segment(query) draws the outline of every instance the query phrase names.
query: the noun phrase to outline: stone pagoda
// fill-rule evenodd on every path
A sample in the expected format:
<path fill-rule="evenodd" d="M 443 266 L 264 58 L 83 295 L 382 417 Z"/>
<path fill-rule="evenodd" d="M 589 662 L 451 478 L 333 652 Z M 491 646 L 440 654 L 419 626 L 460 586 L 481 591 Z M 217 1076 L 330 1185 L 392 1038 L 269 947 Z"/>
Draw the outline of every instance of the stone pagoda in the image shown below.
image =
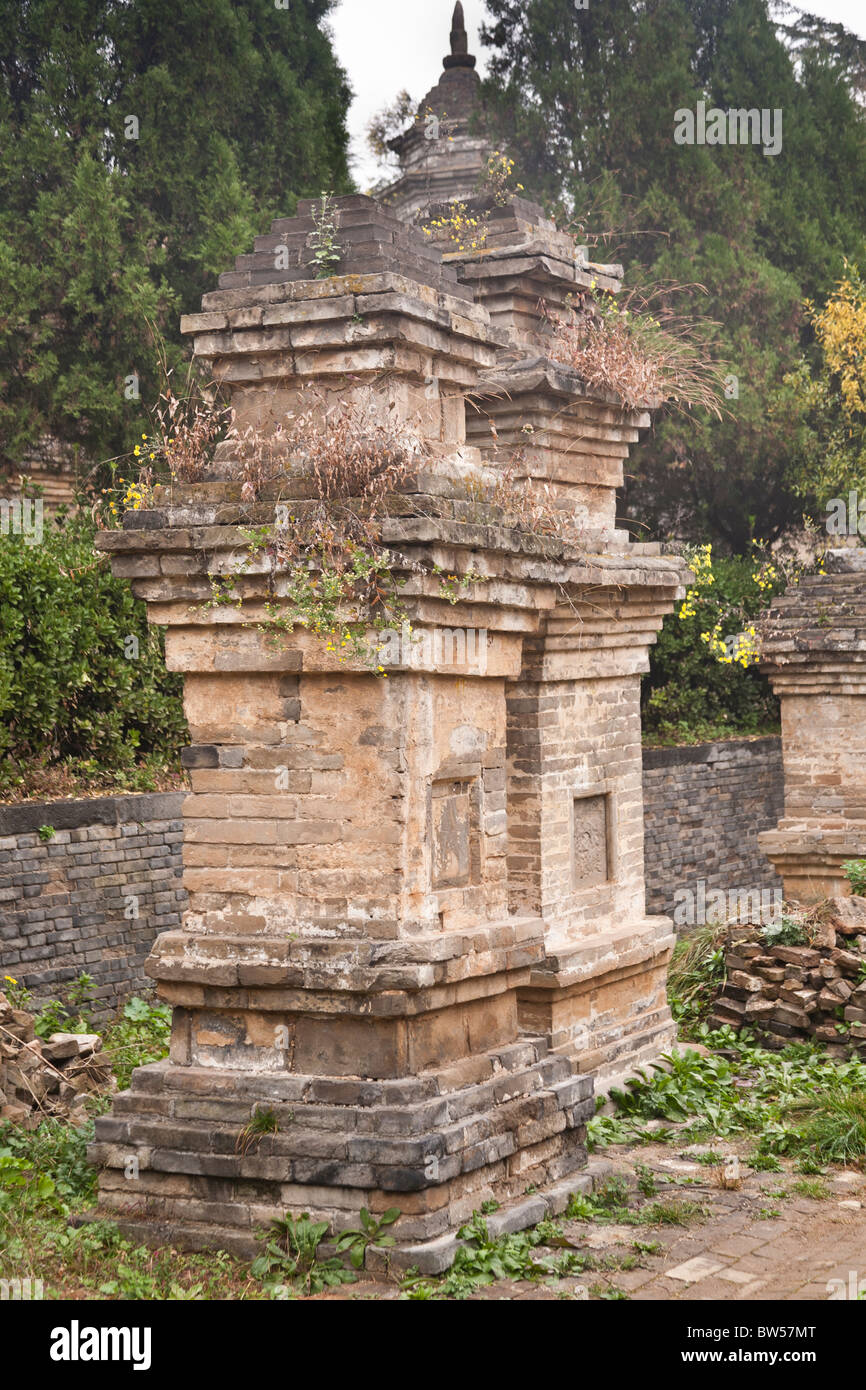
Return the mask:
<path fill-rule="evenodd" d="M 474 196 L 492 146 L 483 131 L 483 111 L 480 95 L 480 77 L 476 70 L 476 58 L 469 53 L 463 6 L 459 0 L 454 10 L 450 40 L 451 52 L 443 60 L 443 71 L 438 82 L 421 101 L 412 125 L 388 144 L 400 160 L 400 175 L 396 181 L 377 190 L 377 198 L 404 220 L 411 221 L 434 204 Z"/>
<path fill-rule="evenodd" d="M 761 847 L 783 879 L 786 899 L 810 903 L 844 895 L 849 890 L 842 866 L 846 860 L 866 858 L 866 552 L 861 548 L 843 548 L 827 552 L 826 573 L 807 576 L 774 601 L 762 628 L 762 666 L 780 700 L 786 813 L 776 828 L 759 836 Z"/>
<path fill-rule="evenodd" d="M 303 506 L 310 489 L 287 456 L 280 484 L 245 502 L 232 442 L 223 443 L 202 481 L 173 485 L 101 542 L 166 634 L 166 663 L 184 676 L 191 792 L 185 804 L 185 885 L 191 898 L 182 929 L 157 939 L 148 967 L 173 1015 L 170 1059 L 141 1069 L 96 1128 L 101 1207 L 141 1238 L 250 1251 L 273 1216 L 307 1211 L 336 1230 L 357 1224 L 359 1209 L 399 1208 L 393 1263 L 434 1272 L 453 1259 L 456 1228 L 487 1200 L 499 1201 L 512 1230 L 561 1209 L 580 1184 L 594 1084 L 654 1057 L 674 1039 L 664 984 L 673 937 L 669 919 L 645 915 L 639 690 L 651 643 L 684 588 L 680 564 L 615 529 L 614 502 L 628 448 L 650 417 L 586 388 L 574 370 L 548 357 L 549 325 L 536 307 L 593 295 L 593 282 L 617 287 L 619 267 L 590 267 L 533 203 L 511 199 L 490 208 L 485 248 L 470 255 L 449 248 L 371 198 L 355 196 L 333 200 L 340 263 L 322 278 L 314 260 L 319 212 L 312 201 L 275 223 L 182 326 L 236 410 L 238 426 L 272 432 L 312 384 L 323 402 L 365 397 L 388 418 L 421 430 L 429 449 L 380 524 L 418 645 L 385 659 L 383 675 L 339 655 L 299 622 L 275 646 L 266 629 L 275 610 L 291 613 L 290 574 L 264 552 L 249 556 L 249 531 Z M 495 491 L 507 466 L 518 489 L 550 496 L 575 524 L 562 534 L 525 525 Z M 471 75 L 458 4 L 448 74 Z M 234 601 L 212 604 L 213 582 L 229 577 Z M 247 1142 L 257 1113 L 268 1125 Z"/>

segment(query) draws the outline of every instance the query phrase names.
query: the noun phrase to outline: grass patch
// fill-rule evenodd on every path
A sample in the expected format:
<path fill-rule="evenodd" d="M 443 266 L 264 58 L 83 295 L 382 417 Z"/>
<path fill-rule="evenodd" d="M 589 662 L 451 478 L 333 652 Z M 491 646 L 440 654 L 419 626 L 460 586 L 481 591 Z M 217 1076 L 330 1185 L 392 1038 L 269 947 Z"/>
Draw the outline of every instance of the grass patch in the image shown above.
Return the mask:
<path fill-rule="evenodd" d="M 668 996 L 672 1014 L 677 1022 L 682 1036 L 690 1037 L 695 1029 L 703 1020 L 726 981 L 725 944 L 728 929 L 724 924 L 712 923 L 698 927 L 676 945 L 668 974 Z"/>
<path fill-rule="evenodd" d="M 70 1224 L 71 1217 L 93 1205 L 97 1171 L 87 1162 L 86 1148 L 93 1135 L 93 1123 L 75 1129 L 59 1120 L 47 1119 L 33 1132 L 8 1124 L 0 1125 L 0 1262 L 6 1279 L 41 1278 L 46 1299 L 131 1300 L 228 1300 L 261 1299 L 269 1296 L 245 1265 L 224 1252 L 189 1256 L 171 1248 L 152 1250 L 123 1237 L 112 1222 L 100 1222 L 78 1228 Z"/>
<path fill-rule="evenodd" d="M 819 1178 L 801 1178 L 792 1183 L 789 1190 L 791 1194 L 817 1201 L 825 1201 L 830 1199 L 831 1194 L 824 1181 Z"/>
<path fill-rule="evenodd" d="M 787 1114 L 800 1117 L 802 1123 L 800 1134 L 802 1144 L 806 1151 L 819 1162 L 845 1164 L 861 1164 L 866 1156 L 866 1075 L 862 1087 L 848 1090 L 840 1086 L 831 1087 L 825 1093 L 792 1100 L 787 1107 Z"/>
<path fill-rule="evenodd" d="M 689 1200 L 657 1200 L 646 1205 L 641 1209 L 640 1216 L 641 1224 L 686 1227 L 705 1220 L 709 1210 L 703 1205 Z"/>

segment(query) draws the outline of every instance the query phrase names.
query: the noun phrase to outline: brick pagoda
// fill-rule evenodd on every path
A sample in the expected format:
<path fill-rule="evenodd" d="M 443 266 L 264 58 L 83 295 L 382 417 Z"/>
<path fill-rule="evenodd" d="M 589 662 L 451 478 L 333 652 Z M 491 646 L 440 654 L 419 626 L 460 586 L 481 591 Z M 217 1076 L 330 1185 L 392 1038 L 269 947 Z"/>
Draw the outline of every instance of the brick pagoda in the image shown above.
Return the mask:
<path fill-rule="evenodd" d="M 269 606 L 287 604 L 288 576 L 262 556 L 250 564 L 244 529 L 273 522 L 275 502 L 304 498 L 289 461 L 278 491 L 244 503 L 231 446 L 224 444 L 203 481 L 167 488 L 151 510 L 131 513 L 102 543 L 166 634 L 167 665 L 184 676 L 191 792 L 185 804 L 185 885 L 191 898 L 183 927 L 156 940 L 148 968 L 174 1015 L 170 1059 L 141 1069 L 98 1126 L 92 1157 L 102 1165 L 99 1205 L 140 1237 L 249 1251 L 273 1215 L 306 1211 L 338 1228 L 357 1224 L 358 1209 L 400 1208 L 394 1262 L 435 1271 L 451 1261 L 456 1227 L 489 1198 L 505 1204 L 513 1227 L 562 1209 L 581 1178 L 594 1079 L 626 1072 L 673 1041 L 664 983 L 673 938 L 669 919 L 645 915 L 639 688 L 661 620 L 683 593 L 681 566 L 615 528 L 613 501 L 629 446 L 650 418 L 587 391 L 575 371 L 547 357 L 547 328 L 533 311 L 541 290 L 551 303 L 617 278 L 618 267 L 588 267 L 535 205 L 521 199 L 495 208 L 484 255 L 443 254 L 431 237 L 366 196 L 335 199 L 341 261 L 329 278 L 315 278 L 313 202 L 274 224 L 183 325 L 210 371 L 229 393 L 240 424 L 272 430 L 310 383 L 327 399 L 372 391 L 383 413 L 422 428 L 430 456 L 406 484 L 380 535 L 404 573 L 403 596 L 416 634 L 474 634 L 465 644 L 421 643 L 420 656 L 389 663 L 386 678 L 339 658 L 300 625 L 276 648 L 262 628 Z M 504 459 L 529 488 L 546 486 L 579 523 L 569 541 L 521 529 L 490 497 Z M 245 1149 L 238 1137 L 258 1109 L 270 1112 L 279 1128 Z M 237 604 L 210 606 L 213 577 L 234 574 Z M 438 572 L 472 578 L 445 596 Z M 463 53 L 457 14 L 452 46 Z"/>

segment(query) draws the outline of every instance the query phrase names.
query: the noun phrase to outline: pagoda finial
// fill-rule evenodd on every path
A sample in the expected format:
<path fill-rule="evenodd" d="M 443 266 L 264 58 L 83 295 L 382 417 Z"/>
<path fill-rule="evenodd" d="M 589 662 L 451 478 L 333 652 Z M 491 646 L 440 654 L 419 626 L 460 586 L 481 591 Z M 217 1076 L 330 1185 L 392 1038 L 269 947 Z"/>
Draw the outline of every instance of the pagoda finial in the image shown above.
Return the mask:
<path fill-rule="evenodd" d="M 461 0 L 457 0 L 453 14 L 451 36 L 450 34 L 452 55 L 468 55 L 468 38 L 465 26 L 465 20 L 463 6 Z"/>
<path fill-rule="evenodd" d="M 476 58 L 468 53 L 468 37 L 465 25 L 464 9 L 461 0 L 457 0 L 453 14 L 450 38 L 451 46 L 451 54 L 444 59 L 444 68 L 465 67 L 474 68 L 476 64 Z"/>

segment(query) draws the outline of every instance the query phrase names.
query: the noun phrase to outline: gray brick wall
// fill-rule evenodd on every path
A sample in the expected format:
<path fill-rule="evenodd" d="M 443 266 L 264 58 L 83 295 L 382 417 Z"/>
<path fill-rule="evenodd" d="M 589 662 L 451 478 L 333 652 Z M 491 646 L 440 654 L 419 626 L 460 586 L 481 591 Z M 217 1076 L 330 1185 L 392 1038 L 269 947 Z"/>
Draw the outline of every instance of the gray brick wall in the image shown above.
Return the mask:
<path fill-rule="evenodd" d="M 39 1003 L 56 996 L 58 986 L 84 972 L 94 977 L 98 1017 L 109 1016 L 123 1000 L 149 983 L 141 968 L 157 933 L 179 926 L 187 897 L 181 886 L 182 792 L 0 807 L 0 975 L 9 974 L 31 989 Z M 43 842 L 38 833 L 41 826 L 54 827 L 55 837 Z"/>
<path fill-rule="evenodd" d="M 784 813 L 784 789 L 780 738 L 772 737 L 751 740 L 723 741 L 695 746 L 644 750 L 643 761 L 646 891 L 647 912 L 673 914 L 677 889 L 696 891 L 698 880 L 704 880 L 707 890 L 781 889 L 782 883 L 757 845 L 758 832 L 775 826 Z"/>

